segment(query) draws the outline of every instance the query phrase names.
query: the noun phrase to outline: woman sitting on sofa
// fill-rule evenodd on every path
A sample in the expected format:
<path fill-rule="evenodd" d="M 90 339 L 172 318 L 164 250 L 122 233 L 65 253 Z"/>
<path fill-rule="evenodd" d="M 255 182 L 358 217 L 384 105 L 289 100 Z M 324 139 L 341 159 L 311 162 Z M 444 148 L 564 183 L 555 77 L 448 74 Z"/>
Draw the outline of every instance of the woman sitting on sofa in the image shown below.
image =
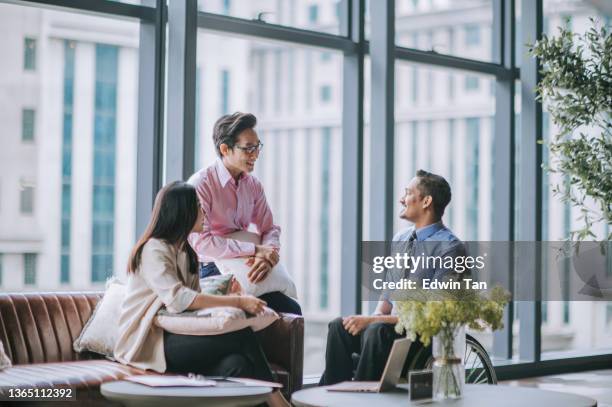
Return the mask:
<path fill-rule="evenodd" d="M 159 372 L 192 373 L 215 376 L 249 377 L 264 380 L 273 380 L 273 376 L 258 340 L 250 328 L 214 336 L 194 336 L 173 334 L 163 330 L 153 323 L 156 313 L 164 306 L 171 313 L 221 306 L 237 307 L 252 314 L 261 312 L 266 302 L 254 297 L 245 295 L 207 295 L 200 292 L 197 256 L 186 240 L 191 232 L 201 232 L 203 222 L 194 187 L 184 182 L 176 181 L 165 186 L 156 197 L 151 220 L 146 230 L 132 251 L 128 266 L 128 278 L 125 297 L 119 318 L 119 334 L 114 351 L 115 358 L 122 363 Z M 288 405 L 279 392 L 273 392 L 268 401 L 270 405 Z"/>

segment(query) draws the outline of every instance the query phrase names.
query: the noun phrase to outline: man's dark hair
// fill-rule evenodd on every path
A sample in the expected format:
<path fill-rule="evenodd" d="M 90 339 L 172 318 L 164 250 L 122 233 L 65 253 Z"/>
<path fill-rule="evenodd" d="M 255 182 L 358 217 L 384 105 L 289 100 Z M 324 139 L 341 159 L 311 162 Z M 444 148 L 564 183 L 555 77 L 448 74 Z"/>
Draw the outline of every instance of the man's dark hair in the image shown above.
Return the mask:
<path fill-rule="evenodd" d="M 435 215 L 438 219 L 442 218 L 445 209 L 451 200 L 451 189 L 446 179 L 441 176 L 422 170 L 418 170 L 416 175 L 419 180 L 418 186 L 417 187 L 423 197 L 428 195 L 432 197 L 434 211 Z"/>
<path fill-rule="evenodd" d="M 249 113 L 235 112 L 235 113 L 222 116 L 215 123 L 213 131 L 213 140 L 219 157 L 222 157 L 220 149 L 221 144 L 225 144 L 232 149 L 236 143 L 239 134 L 245 130 L 254 128 L 256 126 L 257 120 L 255 116 Z"/>

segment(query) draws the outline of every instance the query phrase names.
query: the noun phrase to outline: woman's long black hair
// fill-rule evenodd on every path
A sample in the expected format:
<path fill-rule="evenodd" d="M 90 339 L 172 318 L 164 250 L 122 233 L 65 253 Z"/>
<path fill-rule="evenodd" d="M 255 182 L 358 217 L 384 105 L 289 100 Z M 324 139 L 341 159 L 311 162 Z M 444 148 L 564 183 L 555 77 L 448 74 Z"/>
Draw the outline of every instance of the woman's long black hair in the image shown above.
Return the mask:
<path fill-rule="evenodd" d="M 163 240 L 170 244 L 180 244 L 188 255 L 190 268 L 189 272 L 195 275 L 198 271 L 198 260 L 195 252 L 188 243 L 187 239 L 197 219 L 199 208 L 195 187 L 183 181 L 174 181 L 163 187 L 157 194 L 150 222 L 145 231 L 133 249 L 131 253 L 128 265 L 128 273 L 136 273 L 140 265 L 142 250 L 145 244 L 152 238 Z"/>

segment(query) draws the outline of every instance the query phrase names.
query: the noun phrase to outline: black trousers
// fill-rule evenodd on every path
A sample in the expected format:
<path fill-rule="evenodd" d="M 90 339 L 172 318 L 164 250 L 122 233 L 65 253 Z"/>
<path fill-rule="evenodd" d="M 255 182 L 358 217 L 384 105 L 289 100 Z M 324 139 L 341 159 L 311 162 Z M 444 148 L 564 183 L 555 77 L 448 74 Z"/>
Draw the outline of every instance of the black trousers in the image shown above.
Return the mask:
<path fill-rule="evenodd" d="M 353 379 L 353 370 L 355 381 L 378 381 L 381 377 L 394 341 L 402 336 L 396 333 L 393 324 L 379 323 L 371 324 L 359 334 L 354 336 L 345 329 L 342 323 L 342 318 L 337 318 L 329 323 L 325 362 L 325 370 L 318 385 L 329 385 Z M 405 373 L 409 362 L 418 354 L 422 347 L 421 342 L 415 341 L 411 346 L 403 371 Z M 355 369 L 353 358 L 353 354 L 358 354 L 359 358 Z"/>
<path fill-rule="evenodd" d="M 175 334 L 164 331 L 164 349 L 168 372 L 185 374 L 192 373 L 210 376 L 223 376 L 255 378 L 261 380 L 273 381 L 274 378 L 262 349 L 254 333 L 249 327 L 242 330 L 214 336 L 196 336 Z"/>
<path fill-rule="evenodd" d="M 277 312 L 284 313 L 288 313 L 302 315 L 302 311 L 300 305 L 292 298 L 278 291 L 261 295 L 259 298 L 266 301 L 268 307 Z M 209 263 L 205 265 L 201 262 L 200 267 L 200 278 L 203 278 L 220 274 L 220 272 L 214 263 Z"/>

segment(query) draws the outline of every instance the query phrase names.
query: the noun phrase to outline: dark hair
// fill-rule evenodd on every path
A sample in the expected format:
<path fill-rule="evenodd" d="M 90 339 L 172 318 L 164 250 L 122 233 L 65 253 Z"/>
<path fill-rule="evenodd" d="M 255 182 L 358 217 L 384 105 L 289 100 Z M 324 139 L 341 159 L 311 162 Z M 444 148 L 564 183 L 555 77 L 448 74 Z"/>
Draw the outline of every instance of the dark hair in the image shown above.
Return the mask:
<path fill-rule="evenodd" d="M 141 263 L 141 256 L 144 245 L 152 238 L 163 240 L 170 244 L 182 244 L 189 257 L 190 273 L 194 274 L 198 272 L 198 262 L 196 254 L 187 241 L 189 235 L 197 219 L 199 208 L 195 187 L 183 181 L 174 181 L 163 187 L 158 193 L 156 197 L 150 221 L 145 231 L 133 249 L 128 264 L 128 273 L 136 273 Z"/>
<path fill-rule="evenodd" d="M 447 206 L 451 200 L 451 189 L 446 179 L 441 176 L 422 170 L 418 170 L 416 176 L 420 180 L 417 187 L 423 196 L 430 196 L 432 197 L 434 212 L 437 218 L 441 219 Z"/>
<path fill-rule="evenodd" d="M 255 116 L 249 113 L 235 112 L 234 114 L 221 116 L 216 122 L 213 129 L 213 140 L 219 157 L 221 157 L 221 152 L 220 148 L 221 144 L 226 144 L 228 147 L 233 148 L 240 133 L 248 129 L 252 129 L 256 126 L 257 120 Z"/>

